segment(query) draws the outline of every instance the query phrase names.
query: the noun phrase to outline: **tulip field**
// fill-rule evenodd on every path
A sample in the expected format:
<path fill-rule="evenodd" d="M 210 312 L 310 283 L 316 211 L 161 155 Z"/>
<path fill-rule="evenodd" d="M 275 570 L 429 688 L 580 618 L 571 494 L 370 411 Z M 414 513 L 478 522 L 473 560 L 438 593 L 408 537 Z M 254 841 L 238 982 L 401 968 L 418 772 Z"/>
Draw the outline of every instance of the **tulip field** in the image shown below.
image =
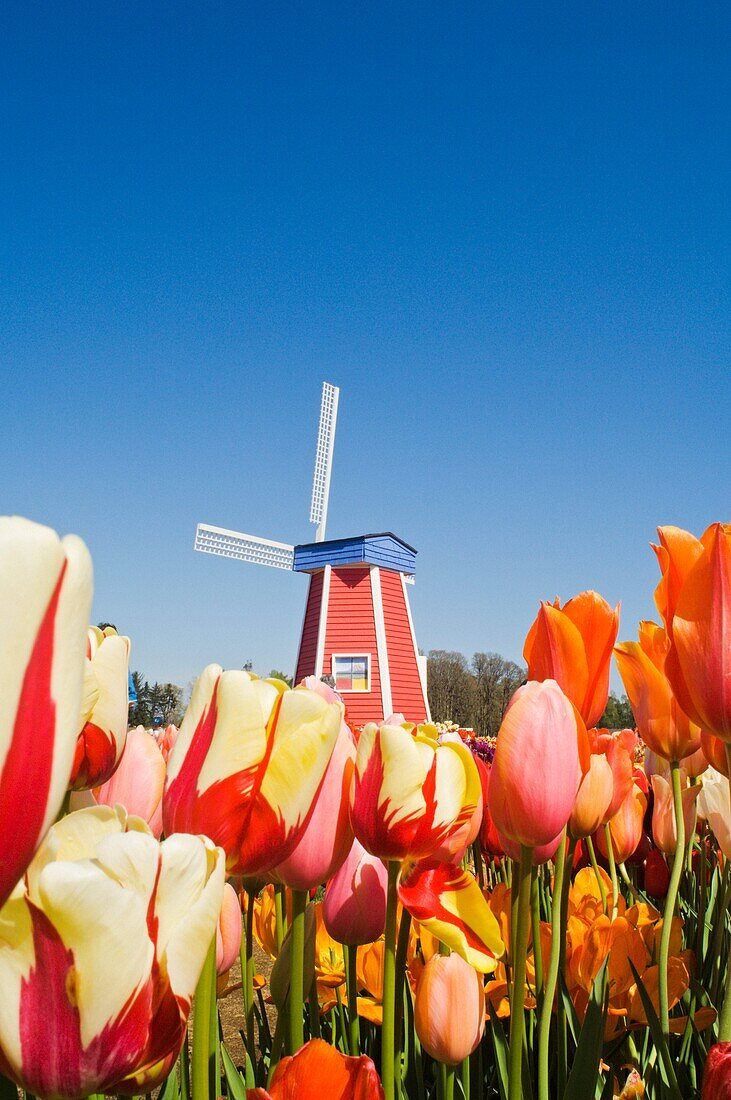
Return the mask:
<path fill-rule="evenodd" d="M 731 527 L 713 523 L 700 538 L 673 526 L 658 529 L 657 622 L 642 621 L 633 641 L 620 641 L 619 611 L 592 590 L 541 607 L 525 635 L 526 683 L 514 694 L 494 742 L 448 724 L 415 726 L 401 715 L 355 727 L 336 691 L 314 678 L 295 686 L 210 664 L 199 674 L 180 729 L 128 729 L 127 680 L 131 639 L 90 625 L 93 565 L 83 541 L 14 516 L 0 519 L 0 927 L 0 1099 L 133 1095 L 170 1100 L 370 1100 L 632 1100 L 717 1100 L 731 1096 Z M 600 729 L 614 661 L 632 706 L 637 729 Z"/>

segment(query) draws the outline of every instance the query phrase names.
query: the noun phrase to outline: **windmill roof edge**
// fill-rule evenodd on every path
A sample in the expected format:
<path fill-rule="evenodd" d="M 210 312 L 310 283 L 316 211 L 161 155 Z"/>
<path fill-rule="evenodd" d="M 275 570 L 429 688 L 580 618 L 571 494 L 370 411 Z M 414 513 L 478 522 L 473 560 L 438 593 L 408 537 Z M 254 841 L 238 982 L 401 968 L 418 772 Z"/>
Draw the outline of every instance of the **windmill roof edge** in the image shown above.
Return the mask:
<path fill-rule="evenodd" d="M 384 531 L 352 536 L 348 536 L 337 539 L 327 539 L 322 542 L 309 542 L 300 544 L 296 544 L 295 549 L 299 550 L 311 547 L 320 547 L 331 545 L 350 543 L 361 540 L 367 540 L 379 538 L 391 538 L 413 554 L 419 553 L 414 547 L 401 538 L 390 531 Z"/>

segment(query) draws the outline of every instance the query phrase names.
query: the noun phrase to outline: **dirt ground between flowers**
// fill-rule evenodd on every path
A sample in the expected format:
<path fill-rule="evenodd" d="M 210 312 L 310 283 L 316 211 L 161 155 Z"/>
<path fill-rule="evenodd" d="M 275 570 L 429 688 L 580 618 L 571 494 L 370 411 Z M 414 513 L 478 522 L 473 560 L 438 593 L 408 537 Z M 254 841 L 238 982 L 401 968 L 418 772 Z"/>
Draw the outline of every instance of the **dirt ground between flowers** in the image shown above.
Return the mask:
<path fill-rule="evenodd" d="M 231 1056 L 237 1066 L 244 1066 L 244 1046 L 240 1032 L 244 1027 L 244 1013 L 240 963 L 236 962 L 229 973 L 227 989 L 219 999 L 219 1011 L 224 1041 Z M 268 983 L 273 964 L 271 959 L 254 943 L 254 954 L 256 973 L 263 975 Z M 276 1008 L 272 1005 L 267 1005 L 267 1014 L 272 1034 L 276 1023 Z M 268 994 L 268 985 L 262 992 L 266 1001 Z"/>

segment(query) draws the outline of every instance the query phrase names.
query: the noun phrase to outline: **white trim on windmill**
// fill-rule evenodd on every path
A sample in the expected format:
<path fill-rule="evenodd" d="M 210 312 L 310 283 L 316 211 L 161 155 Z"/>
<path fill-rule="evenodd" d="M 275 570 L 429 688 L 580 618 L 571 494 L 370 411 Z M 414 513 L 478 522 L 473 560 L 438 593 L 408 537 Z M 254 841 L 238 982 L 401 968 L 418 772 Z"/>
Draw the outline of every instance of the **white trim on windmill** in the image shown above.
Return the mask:
<path fill-rule="evenodd" d="M 313 481 L 310 516 L 310 522 L 317 525 L 315 542 L 322 542 L 325 538 L 328 505 L 339 396 L 339 388 L 329 383 L 323 383 L 319 425 Z"/>

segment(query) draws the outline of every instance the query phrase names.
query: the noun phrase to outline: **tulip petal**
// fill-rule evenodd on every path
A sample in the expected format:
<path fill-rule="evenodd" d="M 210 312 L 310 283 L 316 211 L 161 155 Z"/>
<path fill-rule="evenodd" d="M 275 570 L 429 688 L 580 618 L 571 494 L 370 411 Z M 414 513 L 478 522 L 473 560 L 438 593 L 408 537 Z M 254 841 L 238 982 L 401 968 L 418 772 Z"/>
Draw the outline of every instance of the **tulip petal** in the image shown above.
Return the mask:
<path fill-rule="evenodd" d="M 398 894 L 402 903 L 417 921 L 479 971 L 485 974 L 495 969 L 497 959 L 505 950 L 497 922 L 474 878 L 460 867 L 427 859 L 410 865 L 404 864 L 399 877 Z"/>
<path fill-rule="evenodd" d="M 538 681 L 555 680 L 577 708 L 581 709 L 584 701 L 589 683 L 589 671 L 583 638 L 577 626 L 558 608 L 544 602 L 524 644 L 524 656 L 528 665 L 528 679 Z"/>

